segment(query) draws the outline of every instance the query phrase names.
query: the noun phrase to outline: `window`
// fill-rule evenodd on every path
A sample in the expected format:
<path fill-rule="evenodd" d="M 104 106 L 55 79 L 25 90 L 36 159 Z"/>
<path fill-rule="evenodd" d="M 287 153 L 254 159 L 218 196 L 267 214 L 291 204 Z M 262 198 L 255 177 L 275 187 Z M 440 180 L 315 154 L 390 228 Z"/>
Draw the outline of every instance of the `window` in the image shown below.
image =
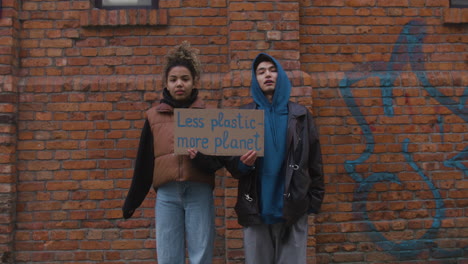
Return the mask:
<path fill-rule="evenodd" d="M 154 9 L 158 8 L 158 0 L 95 0 L 95 6 L 96 8 L 107 9 L 128 9 L 135 8 L 142 9 L 140 8 Z"/>
<path fill-rule="evenodd" d="M 466 0 L 450 0 L 450 7 L 456 8 L 467 7 L 468 7 L 468 1 Z"/>

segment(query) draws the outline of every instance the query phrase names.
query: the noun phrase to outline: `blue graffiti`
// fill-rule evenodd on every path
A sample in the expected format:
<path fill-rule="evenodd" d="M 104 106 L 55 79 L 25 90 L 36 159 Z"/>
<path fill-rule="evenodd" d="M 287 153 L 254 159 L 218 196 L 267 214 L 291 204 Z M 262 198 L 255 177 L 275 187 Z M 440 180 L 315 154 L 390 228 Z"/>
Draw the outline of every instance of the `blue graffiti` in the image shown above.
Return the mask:
<path fill-rule="evenodd" d="M 444 161 L 444 165 L 448 167 L 454 167 L 464 171 L 465 176 L 468 176 L 468 169 L 462 162 L 466 160 L 468 160 L 468 147 L 467 147 L 460 153 L 455 156 L 451 159 L 450 160 Z"/>
<path fill-rule="evenodd" d="M 365 149 L 357 159 L 345 161 L 345 171 L 359 184 L 354 193 L 353 211 L 364 211 L 362 215 L 367 222 L 371 230 L 370 237 L 380 247 L 401 260 L 414 259 L 423 249 L 431 249 L 432 255 L 459 256 L 464 249 L 450 251 L 438 249 L 433 241 L 441 227 L 441 221 L 445 216 L 444 202 L 438 189 L 426 175 L 422 169 L 417 165 L 408 149 L 411 140 L 407 138 L 402 141 L 403 155 L 406 161 L 428 186 L 433 196 L 435 204 L 435 213 L 431 227 L 427 231 L 422 237 L 398 243 L 388 240 L 369 219 L 369 215 L 365 209 L 369 194 L 376 183 L 389 182 L 401 185 L 401 181 L 395 173 L 375 173 L 365 178 L 356 170 L 356 166 L 363 164 L 374 153 L 375 141 L 370 125 L 366 120 L 352 92 L 352 86 L 359 81 L 372 77 L 377 77 L 380 81 L 383 108 L 385 116 L 393 117 L 395 115 L 393 101 L 393 90 L 397 78 L 409 64 L 412 71 L 430 96 L 468 123 L 468 108 L 464 106 L 468 98 L 468 86 L 464 91 L 458 102 L 443 94 L 431 84 L 424 67 L 425 55 L 422 49 L 422 43 L 426 33 L 426 28 L 423 22 L 415 20 L 406 24 L 402 30 L 396 42 L 389 62 L 381 62 L 365 63 L 357 66 L 353 71 L 347 72 L 339 84 L 342 96 L 349 110 L 361 128 L 365 141 Z M 457 168 L 464 172 L 465 176 L 468 176 L 468 168 L 462 163 L 468 160 L 468 147 L 451 159 L 444 162 L 444 166 Z M 439 131 L 443 136 L 443 117 L 438 115 L 437 120 Z"/>

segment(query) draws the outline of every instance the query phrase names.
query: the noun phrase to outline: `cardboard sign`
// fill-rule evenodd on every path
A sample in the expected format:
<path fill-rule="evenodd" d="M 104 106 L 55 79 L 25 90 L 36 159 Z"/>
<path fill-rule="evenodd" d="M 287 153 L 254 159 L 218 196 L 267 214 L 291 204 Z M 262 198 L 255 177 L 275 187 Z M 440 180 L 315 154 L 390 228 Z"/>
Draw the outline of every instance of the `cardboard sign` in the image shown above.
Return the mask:
<path fill-rule="evenodd" d="M 263 110 L 225 109 L 180 109 L 178 108 L 174 110 L 174 121 L 175 125 L 174 136 L 174 152 L 177 154 L 187 154 L 187 149 L 193 148 L 205 154 L 223 156 L 240 156 L 251 150 L 255 150 L 258 156 L 263 156 L 264 150 L 264 117 Z"/>

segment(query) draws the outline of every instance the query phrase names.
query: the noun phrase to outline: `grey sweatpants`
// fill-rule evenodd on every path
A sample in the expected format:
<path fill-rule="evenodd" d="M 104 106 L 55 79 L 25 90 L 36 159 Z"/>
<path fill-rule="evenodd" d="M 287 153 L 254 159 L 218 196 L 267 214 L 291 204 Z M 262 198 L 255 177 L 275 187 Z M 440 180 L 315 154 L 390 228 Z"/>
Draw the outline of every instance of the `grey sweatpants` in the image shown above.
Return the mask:
<path fill-rule="evenodd" d="M 308 216 L 304 214 L 293 226 L 287 227 L 282 223 L 274 224 L 266 224 L 250 226 L 243 229 L 244 233 L 245 264 L 292 264 L 306 264 L 306 255 L 308 232 Z"/>

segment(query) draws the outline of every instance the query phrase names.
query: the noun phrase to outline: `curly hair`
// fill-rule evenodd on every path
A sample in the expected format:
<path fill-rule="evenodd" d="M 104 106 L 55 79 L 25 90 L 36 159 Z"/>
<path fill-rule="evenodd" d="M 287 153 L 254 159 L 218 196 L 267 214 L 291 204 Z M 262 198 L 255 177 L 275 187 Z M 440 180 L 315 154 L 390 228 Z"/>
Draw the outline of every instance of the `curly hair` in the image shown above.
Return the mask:
<path fill-rule="evenodd" d="M 170 70 L 174 67 L 179 66 L 183 66 L 187 68 L 191 73 L 193 79 L 198 80 L 200 76 L 201 72 L 201 64 L 198 57 L 199 50 L 191 47 L 189 41 L 184 41 L 179 45 L 178 45 L 169 51 L 169 52 L 166 56 L 166 63 L 164 69 L 164 79 L 163 81 L 164 85 L 167 81 L 167 78 Z"/>

